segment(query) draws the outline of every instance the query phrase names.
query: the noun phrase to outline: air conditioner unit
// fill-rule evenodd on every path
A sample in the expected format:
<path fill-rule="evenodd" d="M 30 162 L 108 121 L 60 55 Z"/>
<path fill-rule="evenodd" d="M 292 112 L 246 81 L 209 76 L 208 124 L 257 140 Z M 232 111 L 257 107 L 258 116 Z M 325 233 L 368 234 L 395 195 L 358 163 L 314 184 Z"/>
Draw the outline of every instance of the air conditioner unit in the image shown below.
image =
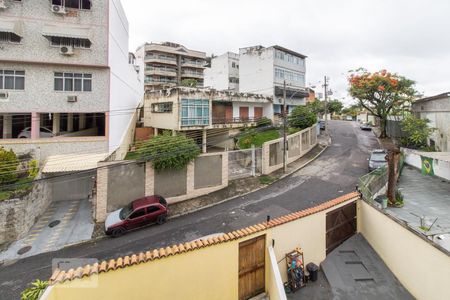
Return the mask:
<path fill-rule="evenodd" d="M 63 55 L 70 56 L 74 54 L 74 51 L 73 46 L 61 46 L 60 51 L 61 54 Z"/>
<path fill-rule="evenodd" d="M 53 13 L 62 14 L 66 14 L 66 10 L 64 6 L 58 5 L 53 5 L 51 6 L 51 10 Z"/>
<path fill-rule="evenodd" d="M 6 9 L 7 8 L 6 3 L 6 1 L 4 0 L 0 0 L 0 9 Z"/>
<path fill-rule="evenodd" d="M 78 100 L 78 96 L 74 95 L 71 95 L 67 97 L 67 102 L 77 102 Z"/>
<path fill-rule="evenodd" d="M 0 100 L 7 100 L 9 97 L 9 93 L 5 91 L 0 91 Z"/>

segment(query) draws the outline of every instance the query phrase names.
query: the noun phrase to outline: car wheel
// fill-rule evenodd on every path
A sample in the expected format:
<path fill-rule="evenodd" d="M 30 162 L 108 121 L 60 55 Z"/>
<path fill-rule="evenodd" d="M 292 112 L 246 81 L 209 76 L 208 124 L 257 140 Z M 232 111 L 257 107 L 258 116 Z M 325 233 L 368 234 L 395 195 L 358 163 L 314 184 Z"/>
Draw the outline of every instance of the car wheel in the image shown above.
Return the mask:
<path fill-rule="evenodd" d="M 157 220 L 157 224 L 162 225 L 160 224 L 164 224 L 167 220 L 167 214 L 163 214 L 159 216 L 158 216 Z"/>
<path fill-rule="evenodd" d="M 124 234 L 125 233 L 125 229 L 121 227 L 114 229 L 111 234 L 113 238 L 114 237 L 115 238 L 120 236 Z"/>

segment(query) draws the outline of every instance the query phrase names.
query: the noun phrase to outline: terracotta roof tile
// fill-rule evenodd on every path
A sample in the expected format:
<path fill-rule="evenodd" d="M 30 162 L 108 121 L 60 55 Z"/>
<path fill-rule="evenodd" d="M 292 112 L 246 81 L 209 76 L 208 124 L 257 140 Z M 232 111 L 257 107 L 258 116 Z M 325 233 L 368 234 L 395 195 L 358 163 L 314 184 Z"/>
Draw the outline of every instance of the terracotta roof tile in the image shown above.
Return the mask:
<path fill-rule="evenodd" d="M 141 252 L 136 255 L 121 257 L 107 261 L 103 261 L 99 264 L 97 263 L 80 267 L 75 270 L 72 269 L 66 272 L 56 268 L 50 279 L 50 284 L 52 284 L 105 272 L 119 268 L 173 255 L 224 242 L 231 240 L 238 239 L 281 224 L 302 218 L 309 215 L 325 210 L 349 200 L 359 198 L 359 193 L 354 192 L 339 197 L 321 204 L 317 206 L 285 215 L 278 218 L 273 219 L 269 222 L 264 222 L 217 236 L 210 237 L 206 240 L 198 240 L 165 248 L 155 249 L 152 251 Z"/>

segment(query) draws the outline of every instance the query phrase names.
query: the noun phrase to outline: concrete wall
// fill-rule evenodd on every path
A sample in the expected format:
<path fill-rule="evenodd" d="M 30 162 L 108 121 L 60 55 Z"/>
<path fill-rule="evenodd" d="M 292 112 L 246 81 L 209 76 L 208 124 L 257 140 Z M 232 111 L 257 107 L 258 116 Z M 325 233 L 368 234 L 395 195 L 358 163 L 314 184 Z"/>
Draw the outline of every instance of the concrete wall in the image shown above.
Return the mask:
<path fill-rule="evenodd" d="M 118 147 L 125 148 L 118 152 L 117 158 L 120 159 L 124 157 L 124 153 L 131 142 L 130 137 L 134 136 L 130 129 L 135 127 L 136 121 L 135 117 L 136 109 L 143 100 L 144 91 L 144 87 L 139 75 L 136 71 L 134 65 L 129 64 L 129 28 L 127 18 L 121 4 L 120 0 L 109 0 L 109 25 L 108 64 L 110 67 L 110 86 L 108 90 L 110 95 L 109 132 L 109 152 L 115 151 Z M 144 70 L 139 71 L 144 73 Z"/>
<path fill-rule="evenodd" d="M 18 154 L 23 154 L 31 152 L 34 153 L 35 158 L 42 162 L 50 155 L 54 155 L 78 153 L 78 154 L 87 153 L 104 153 L 108 152 L 108 145 L 107 138 L 103 137 L 72 137 L 68 138 L 58 137 L 53 138 L 43 138 L 35 140 L 29 139 L 16 139 L 0 140 L 0 145 L 6 149 L 11 149 Z"/>
<path fill-rule="evenodd" d="M 8 63 L 0 61 L 0 69 L 22 70 L 25 71 L 25 90 L 8 90 L 9 98 L 7 102 L 3 101 L 0 102 L 0 111 L 4 112 L 15 113 L 43 112 L 47 113 L 52 112 L 58 113 L 69 112 L 79 113 L 84 112 L 104 112 L 108 110 L 109 104 L 109 72 L 107 68 L 102 69 L 89 67 L 61 66 L 49 65 L 38 65 L 19 63 Z M 84 73 L 92 74 L 92 92 L 67 92 L 54 90 L 54 72 L 61 72 Z M 78 102 L 67 102 L 68 95 L 74 95 L 78 96 Z M 2 52 L 0 51 L 0 57 Z"/>
<path fill-rule="evenodd" d="M 45 181 L 35 182 L 31 192 L 22 197 L 0 201 L 0 245 L 4 243 L 11 242 L 15 240 L 23 238 L 25 235 L 34 224 L 37 219 L 47 208 L 51 200 L 51 186 Z"/>
<path fill-rule="evenodd" d="M 316 146 L 317 142 L 317 132 L 316 125 L 312 126 L 296 133 L 292 134 L 287 137 L 288 144 L 287 159 L 287 165 L 303 156 Z M 283 168 L 283 153 L 282 149 L 283 142 L 283 138 L 278 139 L 265 142 L 262 146 L 262 174 L 269 174 L 276 170 Z"/>
<path fill-rule="evenodd" d="M 62 201 L 75 200 L 88 199 L 92 194 L 95 183 L 96 177 L 96 172 L 97 171 L 93 170 L 88 172 L 84 172 L 81 174 L 76 173 L 72 174 L 68 173 L 56 173 L 52 179 L 51 175 L 47 181 L 51 188 L 52 191 L 51 196 L 52 201 Z"/>
<path fill-rule="evenodd" d="M 21 20 L 23 23 L 23 37 L 20 44 L 2 44 L 1 56 L 1 60 L 39 62 L 37 63 L 50 62 L 65 64 L 96 65 L 107 66 L 107 48 L 108 4 L 109 0 L 97 0 L 92 6 L 91 10 L 75 10 L 65 15 L 61 15 L 51 12 L 51 2 L 47 0 L 34 0 L 32 1 L 24 1 L 13 3 L 13 1 L 7 1 L 8 8 L 2 12 L 2 20 L 10 21 Z M 59 47 L 51 47 L 48 39 L 42 35 L 44 24 L 50 24 L 63 27 L 69 25 L 73 27 L 78 27 L 89 28 L 92 44 L 90 49 L 75 49 L 75 55 L 71 56 L 59 55 Z"/>
<path fill-rule="evenodd" d="M 326 213 L 354 201 L 356 197 L 349 200 L 314 214 L 310 215 L 279 225 L 266 228 L 256 233 L 203 248 L 174 255 L 129 267 L 121 268 L 94 276 L 55 285 L 47 293 L 43 300 L 100 299 L 118 298 L 135 299 L 142 299 L 142 289 L 136 289 L 135 286 L 146 286 L 151 279 L 151 297 L 155 299 L 209 299 L 222 299 L 226 300 L 238 298 L 239 248 L 240 243 L 259 236 L 266 235 L 266 250 L 274 244 L 273 249 L 266 251 L 265 273 L 266 277 L 266 291 L 272 299 L 282 299 L 284 291 L 279 289 L 279 284 L 273 282 L 275 277 L 273 265 L 270 261 L 269 254 L 274 262 L 281 261 L 285 254 L 300 246 L 304 252 L 305 264 L 312 262 L 318 265 L 326 258 Z M 286 280 L 286 268 L 284 261 L 278 264 L 282 282 Z M 86 284 L 91 284 L 92 280 L 96 280 L 94 288 L 85 288 Z"/>
<path fill-rule="evenodd" d="M 161 171 L 161 172 L 154 171 L 154 194 L 161 195 L 165 197 L 174 197 L 184 195 L 187 193 L 187 168 L 184 168 L 180 170 Z"/>
<path fill-rule="evenodd" d="M 108 195 L 107 212 L 111 212 L 124 206 L 134 200 L 144 196 L 145 168 L 145 164 L 130 163 L 123 162 L 125 164 L 116 164 L 108 166 L 108 176 L 107 191 Z"/>
<path fill-rule="evenodd" d="M 240 49 L 239 64 L 239 88 L 240 92 L 258 93 L 270 96 L 273 96 L 274 92 L 274 52 L 272 48 L 266 48 L 261 51 L 254 49 L 242 48 Z"/>
<path fill-rule="evenodd" d="M 434 158 L 435 154 L 439 155 L 439 152 L 422 152 L 411 149 L 403 148 L 401 149 L 405 157 L 405 163 L 421 170 L 422 168 L 422 164 L 421 155 L 433 158 L 433 164 L 434 175 L 450 181 L 450 163 L 447 158 L 447 161 Z M 448 157 L 450 158 L 450 154 Z"/>
<path fill-rule="evenodd" d="M 450 260 L 449 256 L 432 245 L 430 241 L 425 240 L 398 223 L 377 209 L 363 201 L 359 201 L 358 212 L 358 229 L 398 279 L 411 294 L 418 299 L 450 299 L 450 290 L 447 286 L 450 281 Z"/>
<path fill-rule="evenodd" d="M 194 181 L 194 188 L 197 189 L 204 188 L 221 185 L 222 183 L 222 171 L 221 173 L 222 165 L 222 156 L 207 156 L 199 157 L 195 160 L 194 165 L 195 174 Z"/>

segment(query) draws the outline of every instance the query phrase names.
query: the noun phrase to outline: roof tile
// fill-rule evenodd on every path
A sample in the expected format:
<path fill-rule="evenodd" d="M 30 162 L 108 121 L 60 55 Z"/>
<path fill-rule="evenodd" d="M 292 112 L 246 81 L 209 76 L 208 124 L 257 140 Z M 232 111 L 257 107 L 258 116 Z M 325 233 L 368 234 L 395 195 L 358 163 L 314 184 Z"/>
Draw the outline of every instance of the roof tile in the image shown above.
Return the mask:
<path fill-rule="evenodd" d="M 66 272 L 56 268 L 50 279 L 50 284 L 61 282 L 104 272 L 126 266 L 131 265 L 169 256 L 219 243 L 241 238 L 260 231 L 316 213 L 322 211 L 349 200 L 358 198 L 360 193 L 355 192 L 347 194 L 314 207 L 292 213 L 273 219 L 269 222 L 264 222 L 217 236 L 210 237 L 206 240 L 198 240 L 165 248 L 155 249 L 152 251 L 140 252 L 138 255 L 134 254 L 131 256 L 120 257 L 115 260 L 103 261 L 99 264 L 97 263 L 80 267 L 75 270 L 72 269 Z"/>

